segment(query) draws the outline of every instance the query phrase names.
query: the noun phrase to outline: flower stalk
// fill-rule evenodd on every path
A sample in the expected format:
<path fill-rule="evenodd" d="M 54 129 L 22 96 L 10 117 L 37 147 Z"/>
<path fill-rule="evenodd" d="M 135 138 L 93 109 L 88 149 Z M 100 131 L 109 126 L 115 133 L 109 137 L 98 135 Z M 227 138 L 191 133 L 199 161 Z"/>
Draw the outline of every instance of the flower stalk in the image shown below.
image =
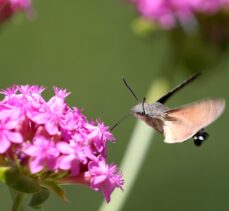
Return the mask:
<path fill-rule="evenodd" d="M 25 211 L 22 207 L 24 196 L 25 194 L 21 192 L 17 192 L 15 195 L 13 202 L 13 204 L 11 208 L 11 211 Z"/>

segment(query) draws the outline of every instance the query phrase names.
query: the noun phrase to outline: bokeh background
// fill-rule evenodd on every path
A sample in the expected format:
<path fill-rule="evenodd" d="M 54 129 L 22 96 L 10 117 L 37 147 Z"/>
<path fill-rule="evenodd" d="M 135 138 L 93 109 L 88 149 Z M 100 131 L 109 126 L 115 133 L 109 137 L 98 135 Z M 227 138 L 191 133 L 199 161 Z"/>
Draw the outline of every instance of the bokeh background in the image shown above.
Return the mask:
<path fill-rule="evenodd" d="M 167 64 L 170 52 L 167 37 L 162 33 L 155 36 L 143 37 L 136 35 L 131 28 L 131 24 L 137 15 L 135 9 L 124 1 L 102 0 L 93 1 L 87 0 L 76 1 L 70 0 L 65 2 L 57 0 L 55 2 L 41 0 L 33 2 L 38 17 L 31 21 L 20 15 L 1 27 L 0 36 L 0 87 L 5 88 L 14 84 L 36 84 L 43 85 L 49 88 L 46 92 L 50 97 L 52 85 L 66 88 L 72 93 L 68 99 L 69 105 L 76 105 L 84 110 L 89 119 L 101 118 L 108 125 L 112 125 L 136 103 L 122 83 L 122 77 L 126 78 L 133 87 L 139 97 L 145 96 L 150 85 L 159 77 L 169 77 L 171 86 L 183 81 L 189 74 L 181 71 L 176 71 Z M 167 211 L 194 211 L 213 211 L 218 210 L 225 211 L 229 210 L 229 127 L 228 123 L 229 113 L 227 108 L 222 117 L 208 128 L 211 137 L 200 147 L 195 147 L 191 140 L 182 144 L 172 145 L 163 144 L 163 136 L 157 135 L 149 150 L 136 182 L 123 208 L 126 211 L 144 210 Z M 172 98 L 167 105 L 174 107 L 202 98 L 214 96 L 224 97 L 228 102 L 229 92 L 229 51 L 225 50 L 216 64 L 203 70 L 204 74 L 199 79 Z M 53 194 L 45 204 L 42 210 L 66 210 L 71 211 L 82 210 L 93 211 L 98 210 L 103 199 L 102 195 L 82 186 L 64 187 L 69 198 L 69 203 L 62 202 Z M 120 164 L 135 124 L 136 120 L 132 117 L 123 122 L 114 132 L 117 142 L 109 145 L 109 160 Z M 1 196 L 0 211 L 10 210 L 11 200 L 7 188 L 1 184 L 0 198 Z M 138 142 L 144 142 L 144 137 Z"/>

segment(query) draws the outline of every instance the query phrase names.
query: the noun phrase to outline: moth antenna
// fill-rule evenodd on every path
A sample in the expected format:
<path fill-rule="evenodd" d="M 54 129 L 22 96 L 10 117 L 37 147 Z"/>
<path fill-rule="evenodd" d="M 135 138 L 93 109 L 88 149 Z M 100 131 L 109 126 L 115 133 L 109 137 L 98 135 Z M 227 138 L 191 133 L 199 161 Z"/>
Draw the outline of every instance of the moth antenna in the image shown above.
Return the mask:
<path fill-rule="evenodd" d="M 130 87 L 126 80 L 123 78 L 123 82 L 124 82 L 126 86 L 132 94 L 137 101 L 138 103 L 139 101 L 137 97 L 133 91 Z"/>
<path fill-rule="evenodd" d="M 124 116 L 115 123 L 110 129 L 111 132 L 114 128 L 115 128 L 124 120 L 132 114 L 130 113 L 128 113 L 128 114 Z"/>
<path fill-rule="evenodd" d="M 190 83 L 202 74 L 200 73 L 196 73 L 198 74 L 195 74 L 190 77 L 174 88 L 167 93 L 159 99 L 156 101 L 163 104 L 174 94 L 182 88 Z"/>
<path fill-rule="evenodd" d="M 142 102 L 143 114 L 144 116 L 145 114 L 145 109 L 144 105 L 146 98 L 147 97 L 144 97 Z"/>

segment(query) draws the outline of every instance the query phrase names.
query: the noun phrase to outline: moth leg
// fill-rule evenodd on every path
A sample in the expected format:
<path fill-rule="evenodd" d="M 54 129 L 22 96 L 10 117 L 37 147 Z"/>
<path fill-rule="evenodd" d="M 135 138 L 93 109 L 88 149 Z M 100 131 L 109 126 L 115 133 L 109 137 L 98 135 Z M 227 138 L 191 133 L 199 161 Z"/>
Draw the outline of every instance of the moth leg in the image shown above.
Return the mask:
<path fill-rule="evenodd" d="M 209 136 L 210 135 L 206 132 L 205 132 L 204 128 L 200 130 L 193 136 L 194 142 L 194 144 L 197 146 L 201 146 L 202 142 L 206 140 Z"/>

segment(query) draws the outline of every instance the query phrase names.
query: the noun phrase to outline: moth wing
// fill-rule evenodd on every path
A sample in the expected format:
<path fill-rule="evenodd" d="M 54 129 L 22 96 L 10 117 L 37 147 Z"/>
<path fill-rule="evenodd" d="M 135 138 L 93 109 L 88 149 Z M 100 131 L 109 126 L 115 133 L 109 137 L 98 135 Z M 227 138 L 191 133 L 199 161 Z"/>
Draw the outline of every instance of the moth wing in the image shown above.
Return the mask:
<path fill-rule="evenodd" d="M 164 142 L 169 143 L 179 143 L 184 141 L 190 138 L 195 134 L 201 129 L 206 127 L 214 121 L 221 115 L 224 110 L 225 106 L 225 99 L 209 99 L 189 104 L 180 108 L 169 110 L 166 114 L 163 130 L 165 138 Z"/>

